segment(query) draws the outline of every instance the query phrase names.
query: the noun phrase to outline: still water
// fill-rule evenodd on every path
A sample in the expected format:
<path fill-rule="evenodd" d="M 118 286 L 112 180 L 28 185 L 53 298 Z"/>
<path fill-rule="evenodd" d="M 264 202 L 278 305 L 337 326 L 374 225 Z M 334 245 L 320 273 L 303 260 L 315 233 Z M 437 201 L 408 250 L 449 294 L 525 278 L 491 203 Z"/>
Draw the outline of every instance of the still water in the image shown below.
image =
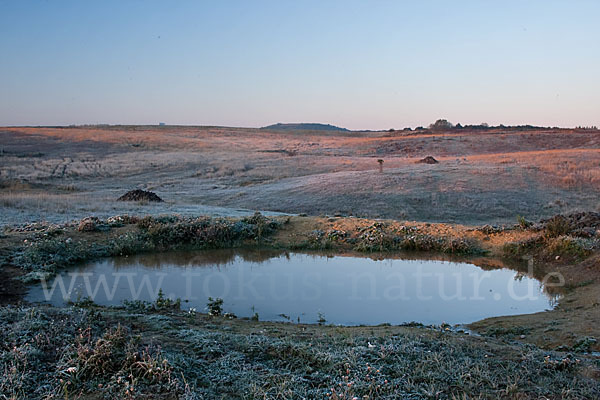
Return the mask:
<path fill-rule="evenodd" d="M 87 297 L 102 305 L 121 305 L 124 300 L 155 300 L 160 289 L 166 297 L 182 299 L 181 309 L 192 308 L 205 313 L 208 297 L 224 299 L 223 310 L 241 317 L 252 317 L 256 312 L 261 320 L 316 323 L 321 317 L 331 324 L 352 325 L 398 324 L 416 321 L 426 324 L 456 323 L 470 323 L 487 317 L 531 313 L 551 309 L 554 302 L 537 280 L 509 269 L 485 270 L 470 263 L 435 260 L 393 259 L 375 260 L 363 257 L 329 256 L 299 253 L 282 253 L 254 250 L 229 250 L 163 253 L 106 259 L 65 271 L 52 280 L 32 287 L 27 297 L 31 302 L 47 302 L 57 305 Z"/>

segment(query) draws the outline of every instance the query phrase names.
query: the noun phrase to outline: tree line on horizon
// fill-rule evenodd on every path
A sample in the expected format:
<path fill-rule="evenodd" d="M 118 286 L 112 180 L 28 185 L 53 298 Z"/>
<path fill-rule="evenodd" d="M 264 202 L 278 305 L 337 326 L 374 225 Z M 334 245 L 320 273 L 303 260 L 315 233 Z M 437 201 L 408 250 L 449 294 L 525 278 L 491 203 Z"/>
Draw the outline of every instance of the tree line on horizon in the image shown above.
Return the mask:
<path fill-rule="evenodd" d="M 438 119 L 427 127 L 420 126 L 413 129 L 409 127 L 401 129 L 404 131 L 422 131 L 426 130 L 437 131 L 460 130 L 482 130 L 505 129 L 533 130 L 569 129 L 567 128 L 537 126 L 528 124 L 526 125 L 506 125 L 502 124 L 495 126 L 491 126 L 487 123 L 465 125 L 459 124 L 461 123 L 454 124 L 445 119 Z M 572 129 L 589 130 L 598 130 L 597 126 L 578 126 Z M 394 132 L 396 129 L 391 128 L 388 132 Z"/>

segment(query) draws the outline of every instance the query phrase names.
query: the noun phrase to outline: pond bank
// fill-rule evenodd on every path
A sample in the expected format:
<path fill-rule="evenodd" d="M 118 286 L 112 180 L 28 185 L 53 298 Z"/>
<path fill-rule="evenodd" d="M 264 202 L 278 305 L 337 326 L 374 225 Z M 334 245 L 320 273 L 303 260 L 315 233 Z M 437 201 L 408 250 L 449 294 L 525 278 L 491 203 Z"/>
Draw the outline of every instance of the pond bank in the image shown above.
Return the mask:
<path fill-rule="evenodd" d="M 373 220 L 348 217 L 264 217 L 258 213 L 254 216 L 237 219 L 200 217 L 196 218 L 173 216 L 151 217 L 118 216 L 103 220 L 92 218 L 61 225 L 31 224 L 6 230 L 0 241 L 1 272 L 7 277 L 0 284 L 0 302 L 15 303 L 24 292 L 23 281 L 30 282 L 54 275 L 58 269 L 100 257 L 182 249 L 200 249 L 251 246 L 280 249 L 327 250 L 334 254 L 361 253 L 380 258 L 393 258 L 395 251 L 427 252 L 427 256 L 434 258 L 436 254 L 459 259 L 469 255 L 469 262 L 484 268 L 508 267 L 530 273 L 540 280 L 559 273 L 565 284 L 550 289 L 561 294 L 562 298 L 556 310 L 535 314 L 486 320 L 473 324 L 472 329 L 496 335 L 505 334 L 547 348 L 562 346 L 576 346 L 579 341 L 600 336 L 595 327 L 600 326 L 600 283 L 599 250 L 592 245 L 591 249 L 555 246 L 557 241 L 577 243 L 566 227 L 559 226 L 561 235 L 548 235 L 546 225 L 517 224 L 507 227 L 479 227 L 386 220 Z M 521 258 L 533 258 L 535 263 L 526 264 Z M 591 349 L 598 352 L 600 345 L 591 342 Z M 554 223 L 550 228 L 558 230 Z"/>
<path fill-rule="evenodd" d="M 76 391 L 138 395 L 156 393 L 156 387 L 166 394 L 156 398 L 176 398 L 198 390 L 208 397 L 223 393 L 271 398 L 303 393 L 309 397 L 338 396 L 343 388 L 345 394 L 386 398 L 395 395 L 425 397 L 432 393 L 492 397 L 558 397 L 589 398 L 598 391 L 599 368 L 596 361 L 587 358 L 584 351 L 598 351 L 600 296 L 598 250 L 592 247 L 558 247 L 555 242 L 579 241 L 568 233 L 549 237 L 546 227 L 472 227 L 455 225 L 361 219 L 344 217 L 267 217 L 257 216 L 241 219 L 182 218 L 178 217 L 150 218 L 121 217 L 65 224 L 24 226 L 6 230 L 0 239 L 2 312 L 3 342 L 15 345 L 2 351 L 14 374 L 5 376 L 1 392 L 21 387 L 15 397 L 38 397 L 28 391 L 38 382 L 46 382 L 62 399 L 71 384 Z M 394 257 L 392 251 L 412 249 L 456 256 L 475 255 L 473 263 L 489 268 L 519 265 L 498 257 L 535 257 L 533 273 L 536 277 L 558 272 L 564 277 L 563 296 L 556 310 L 536 314 L 495 318 L 476 322 L 470 326 L 485 336 L 479 337 L 417 327 L 340 327 L 233 320 L 169 309 L 133 310 L 97 307 L 59 309 L 19 304 L 24 282 L 54 274 L 58 269 L 97 257 L 181 248 L 214 248 L 235 246 L 257 246 L 280 249 L 327 249 L 337 254 L 366 252 L 373 257 Z M 88 358 L 80 359 L 76 348 L 89 355 L 108 350 L 109 357 L 146 357 L 144 366 L 161 364 L 166 359 L 169 373 L 153 375 L 133 362 L 127 372 L 107 364 L 105 373 L 96 376 Z M 43 361 L 35 352 L 60 349 Z M 558 353 L 532 348 L 522 342 L 534 344 L 539 348 L 563 351 Z M 64 381 L 51 378 L 42 371 L 52 371 Z M 375 375 L 365 363 L 381 370 Z M 158 344 L 165 351 L 147 350 Z M 99 347 L 101 342 L 111 346 L 114 341 L 116 348 Z M 515 255 L 514 247 L 526 249 Z M 19 338 L 20 331 L 32 336 Z M 51 331 L 44 332 L 52 320 Z"/>

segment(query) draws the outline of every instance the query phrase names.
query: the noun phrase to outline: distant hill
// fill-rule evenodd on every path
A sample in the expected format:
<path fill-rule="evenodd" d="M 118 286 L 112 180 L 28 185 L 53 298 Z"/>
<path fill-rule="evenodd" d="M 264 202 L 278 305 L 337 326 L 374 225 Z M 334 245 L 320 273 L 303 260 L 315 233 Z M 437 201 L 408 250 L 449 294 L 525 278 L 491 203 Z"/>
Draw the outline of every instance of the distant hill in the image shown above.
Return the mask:
<path fill-rule="evenodd" d="M 323 131 L 343 131 L 347 132 L 350 130 L 343 128 L 328 124 L 314 123 L 278 123 L 264 127 L 260 129 L 279 130 L 300 130 Z"/>

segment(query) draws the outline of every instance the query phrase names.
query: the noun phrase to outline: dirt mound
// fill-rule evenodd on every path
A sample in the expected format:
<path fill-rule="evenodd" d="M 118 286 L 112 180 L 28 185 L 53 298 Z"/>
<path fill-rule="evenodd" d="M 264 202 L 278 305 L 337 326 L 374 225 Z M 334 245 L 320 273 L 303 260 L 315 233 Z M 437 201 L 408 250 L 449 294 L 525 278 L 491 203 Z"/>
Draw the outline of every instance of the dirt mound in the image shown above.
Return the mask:
<path fill-rule="evenodd" d="M 159 196 L 152 192 L 138 189 L 137 190 L 133 190 L 126 193 L 117 199 L 119 201 L 139 201 L 160 202 L 164 202 Z"/>
<path fill-rule="evenodd" d="M 440 163 L 435 158 L 431 156 L 428 156 L 422 159 L 417 161 L 416 163 L 434 164 Z"/>

